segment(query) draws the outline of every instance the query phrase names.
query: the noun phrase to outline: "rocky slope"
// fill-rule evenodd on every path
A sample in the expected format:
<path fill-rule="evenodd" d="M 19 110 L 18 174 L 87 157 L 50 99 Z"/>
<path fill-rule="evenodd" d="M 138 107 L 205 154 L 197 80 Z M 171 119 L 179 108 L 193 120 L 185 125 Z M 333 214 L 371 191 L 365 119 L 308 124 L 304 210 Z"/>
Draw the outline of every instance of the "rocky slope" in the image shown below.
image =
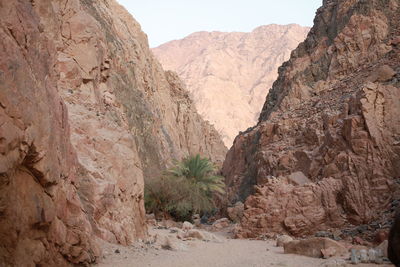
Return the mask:
<path fill-rule="evenodd" d="M 0 1 L 0 219 L 0 266 L 60 266 L 93 262 L 101 253 L 96 243 L 97 238 L 116 243 L 127 244 L 147 234 L 144 217 L 143 194 L 143 180 L 157 176 L 171 161 L 190 153 L 200 153 L 222 163 L 226 149 L 214 128 L 200 118 L 176 74 L 163 70 L 148 48 L 147 38 L 136 21 L 113 0 L 42 0 L 36 1 Z"/>
<path fill-rule="evenodd" d="M 236 135 L 256 123 L 261 109 L 268 91 L 277 76 L 277 68 L 290 57 L 290 52 L 305 38 L 309 28 L 292 24 L 290 25 L 269 25 L 258 27 L 249 33 L 237 32 L 228 33 L 224 32 L 200 32 L 194 33 L 183 39 L 169 42 L 152 50 L 165 68 L 176 71 L 188 86 L 197 109 L 204 118 L 212 123 L 223 137 L 225 145 L 230 147 Z"/>
<path fill-rule="evenodd" d="M 291 58 L 279 68 L 279 76 L 269 93 L 256 126 L 239 135 L 228 153 L 223 169 L 228 185 L 230 203 L 246 199 L 244 215 L 237 233 L 238 237 L 252 237 L 271 232 L 280 233 L 285 232 L 297 236 L 312 234 L 319 230 L 369 223 L 381 217 L 384 211 L 390 210 L 392 199 L 397 197 L 400 174 L 400 0 L 373 0 L 367 1 L 345 0 L 326 0 L 318 11 L 313 26 L 306 40 L 291 54 Z"/>

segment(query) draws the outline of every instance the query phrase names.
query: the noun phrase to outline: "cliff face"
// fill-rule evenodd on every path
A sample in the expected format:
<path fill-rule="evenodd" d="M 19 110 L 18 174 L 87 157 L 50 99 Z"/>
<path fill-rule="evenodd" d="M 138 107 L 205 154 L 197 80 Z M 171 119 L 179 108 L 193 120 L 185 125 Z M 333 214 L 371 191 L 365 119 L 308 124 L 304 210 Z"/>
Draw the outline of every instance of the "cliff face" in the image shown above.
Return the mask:
<path fill-rule="evenodd" d="M 305 38 L 309 28 L 292 24 L 290 25 L 269 25 L 258 27 L 249 33 L 237 32 L 228 33 L 222 32 L 202 32 L 194 33 L 183 39 L 169 42 L 152 50 L 165 68 L 176 71 L 188 86 L 197 109 L 203 118 L 211 122 L 222 136 L 226 146 L 230 147 L 236 135 L 256 123 L 261 109 L 269 89 L 277 76 L 277 68 L 290 57 L 290 52 Z"/>
<path fill-rule="evenodd" d="M 287 232 L 293 235 L 305 235 L 329 228 L 339 228 L 346 225 L 367 223 L 379 218 L 384 210 L 389 210 L 394 191 L 398 188 L 395 182 L 400 176 L 400 103 L 400 2 L 396 0 L 373 0 L 369 1 L 336 0 L 326 1 L 318 11 L 312 28 L 306 40 L 293 51 L 290 59 L 279 68 L 279 76 L 269 93 L 256 126 L 237 137 L 224 163 L 223 170 L 228 184 L 229 201 L 246 200 L 245 210 L 238 233 L 238 237 L 253 237 L 269 232 Z"/>
<path fill-rule="evenodd" d="M 217 132 L 199 117 L 180 81 L 174 73 L 164 72 L 149 50 L 146 36 L 131 16 L 113 0 L 92 1 L 88 0 L 48 0 L 32 1 L 0 1 L 0 4 L 0 180 L 0 262 L 7 266 L 28 266 L 32 265 L 55 266 L 93 262 L 101 253 L 96 244 L 96 238 L 126 244 L 146 236 L 147 231 L 144 219 L 143 188 L 144 179 L 155 177 L 173 160 L 188 154 L 200 153 L 221 164 L 226 150 Z"/>

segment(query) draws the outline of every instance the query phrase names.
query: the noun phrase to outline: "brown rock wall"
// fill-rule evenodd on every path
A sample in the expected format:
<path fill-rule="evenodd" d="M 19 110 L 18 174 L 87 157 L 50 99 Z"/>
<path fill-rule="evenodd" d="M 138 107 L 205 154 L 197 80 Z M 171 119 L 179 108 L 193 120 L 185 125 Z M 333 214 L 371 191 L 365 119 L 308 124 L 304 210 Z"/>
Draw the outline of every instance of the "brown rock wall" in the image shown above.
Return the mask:
<path fill-rule="evenodd" d="M 399 48 L 390 41 L 400 34 L 398 1 L 349 1 L 328 1 L 318 10 L 314 26 L 305 42 L 292 52 L 291 59 L 280 68 L 280 74 L 269 94 L 257 125 L 236 138 L 234 145 L 228 153 L 223 169 L 229 187 L 228 191 L 230 203 L 247 199 L 238 236 L 249 237 L 261 235 L 267 232 L 283 232 L 298 236 L 308 235 L 320 230 L 368 223 L 381 217 L 383 212 L 389 208 L 400 172 L 399 166 L 400 152 L 398 145 L 400 134 L 398 115 L 400 108 L 399 59 L 400 55 Z M 310 182 L 294 185 L 292 176 L 300 171 Z"/>
<path fill-rule="evenodd" d="M 140 26 L 122 7 L 112 0 L 97 1 L 83 0 L 55 0 L 25 1 L 0 1 L 0 81 L 0 248 L 0 266 L 59 266 L 94 262 L 100 253 L 96 243 L 97 238 L 126 245 L 146 235 L 143 196 L 144 180 L 157 176 L 174 159 L 179 159 L 188 154 L 201 153 L 222 165 L 226 150 L 217 132 L 199 117 L 183 86 L 175 74 L 164 71 L 149 50 L 146 35 L 141 31 Z"/>

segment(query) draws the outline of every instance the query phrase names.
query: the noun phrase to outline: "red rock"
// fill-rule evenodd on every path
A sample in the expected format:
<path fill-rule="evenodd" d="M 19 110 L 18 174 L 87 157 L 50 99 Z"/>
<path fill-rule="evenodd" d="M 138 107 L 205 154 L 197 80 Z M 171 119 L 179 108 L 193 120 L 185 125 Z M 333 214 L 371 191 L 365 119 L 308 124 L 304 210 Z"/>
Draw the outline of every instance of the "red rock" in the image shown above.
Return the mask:
<path fill-rule="evenodd" d="M 382 217 L 394 192 L 393 177 L 397 177 L 400 170 L 398 141 L 395 137 L 400 135 L 400 89 L 398 84 L 390 82 L 399 66 L 400 53 L 387 43 L 396 36 L 398 24 L 388 23 L 395 20 L 391 7 L 378 8 L 374 1 L 324 1 L 315 18 L 315 23 L 306 40 L 293 51 L 290 59 L 279 70 L 279 76 L 268 94 L 257 125 L 238 135 L 227 155 L 222 170 L 227 182 L 228 205 L 238 201 L 245 202 L 244 215 L 236 232 L 237 236 L 255 238 L 269 232 L 298 236 L 311 235 L 318 231 L 343 228 L 347 224 L 365 224 Z M 303 184 L 293 183 L 290 175 L 300 172 L 312 182 Z M 336 21 L 342 21 L 341 27 L 337 27 Z M 369 10 L 364 13 L 355 10 Z"/>
<path fill-rule="evenodd" d="M 331 239 L 327 238 L 312 238 L 308 239 L 291 241 L 284 244 L 284 253 L 291 254 L 296 254 L 301 255 L 318 258 L 322 257 L 327 258 L 334 256 L 342 256 L 346 254 L 348 250 L 344 246 L 337 242 Z"/>
<path fill-rule="evenodd" d="M 356 245 L 363 245 L 364 241 L 363 239 L 357 236 L 353 238 L 352 243 Z"/>
<path fill-rule="evenodd" d="M 241 219 L 243 215 L 244 208 L 244 204 L 241 202 L 236 202 L 233 207 L 228 207 L 227 210 L 227 214 L 230 220 L 231 220 L 234 222 L 240 222 Z"/>
<path fill-rule="evenodd" d="M 389 233 L 389 231 L 387 230 L 382 230 L 378 231 L 375 235 L 375 237 L 374 241 L 376 244 L 380 244 L 384 241 L 388 239 Z"/>
<path fill-rule="evenodd" d="M 224 228 L 229 227 L 230 223 L 229 219 L 225 218 L 223 218 L 216 220 L 212 225 L 212 230 L 214 231 L 218 231 L 223 229 Z"/>
<path fill-rule="evenodd" d="M 46 0 L 36 1 L 22 0 L 18 1 L 2 1 L 0 5 L 0 215 L 0 262 L 8 266 L 49 266 L 88 265 L 96 261 L 100 254 L 96 238 L 127 245 L 147 235 L 144 206 L 144 179 L 158 176 L 173 159 L 179 159 L 188 154 L 200 153 L 221 165 L 227 150 L 215 129 L 198 115 L 183 85 L 175 73 L 164 71 L 154 57 L 148 46 L 147 37 L 140 29 L 140 25 L 115 0 L 99 1 L 61 1 Z"/>

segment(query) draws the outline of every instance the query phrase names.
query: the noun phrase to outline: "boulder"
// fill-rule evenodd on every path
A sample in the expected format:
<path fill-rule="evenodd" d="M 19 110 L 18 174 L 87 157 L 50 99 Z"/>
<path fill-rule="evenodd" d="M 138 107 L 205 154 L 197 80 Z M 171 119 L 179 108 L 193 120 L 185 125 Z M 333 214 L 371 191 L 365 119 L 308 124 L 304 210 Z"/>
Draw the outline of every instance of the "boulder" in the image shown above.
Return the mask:
<path fill-rule="evenodd" d="M 162 235 L 158 237 L 158 243 L 161 247 L 162 248 L 166 250 L 180 251 L 184 251 L 188 250 L 187 246 L 179 241 L 171 237 Z"/>
<path fill-rule="evenodd" d="M 285 244 L 289 242 L 293 241 L 293 238 L 287 235 L 282 235 L 277 238 L 276 246 L 279 247 L 283 247 L 284 245 Z"/>
<path fill-rule="evenodd" d="M 284 254 L 295 254 L 312 257 L 319 258 L 325 257 L 340 256 L 347 254 L 347 249 L 341 244 L 331 239 L 327 238 L 314 237 L 309 239 L 291 241 L 285 244 L 284 245 Z"/>
<path fill-rule="evenodd" d="M 170 228 L 177 227 L 175 228 L 179 227 L 179 223 L 169 219 L 167 220 L 162 220 L 160 223 L 160 225 L 166 228 Z"/>
<path fill-rule="evenodd" d="M 375 248 L 375 249 L 378 253 L 379 254 L 383 254 L 381 255 L 387 258 L 388 256 L 388 240 L 384 240 L 386 241 L 383 241 L 380 245 Z"/>
<path fill-rule="evenodd" d="M 186 231 L 190 230 L 194 228 L 194 225 L 189 222 L 185 221 L 182 226 L 182 230 L 185 231 Z"/>
<path fill-rule="evenodd" d="M 229 227 L 230 223 L 229 219 L 225 218 L 222 218 L 216 221 L 212 224 L 212 230 L 214 231 L 218 231 L 224 228 Z"/>
<path fill-rule="evenodd" d="M 227 214 L 230 220 L 231 220 L 234 222 L 240 222 L 241 218 L 242 218 L 244 209 L 244 205 L 243 203 L 239 201 L 238 203 L 237 201 L 233 207 L 228 207 L 227 210 Z"/>
<path fill-rule="evenodd" d="M 312 182 L 307 178 L 309 177 L 305 176 L 303 172 L 299 171 L 292 173 L 288 176 L 289 182 L 295 185 L 302 185 Z"/>
<path fill-rule="evenodd" d="M 185 236 L 187 238 L 195 238 L 200 240 L 204 240 L 206 239 L 205 235 L 202 231 L 194 229 L 189 229 L 191 230 L 188 230 Z"/>
<path fill-rule="evenodd" d="M 376 232 L 374 240 L 375 244 L 380 244 L 386 240 L 388 240 L 389 232 L 388 230 L 379 230 L 381 231 Z"/>
<path fill-rule="evenodd" d="M 387 65 L 382 65 L 384 66 L 381 66 L 374 72 L 372 74 L 368 79 L 369 81 L 374 82 L 378 81 L 379 82 L 384 82 L 392 79 L 396 74 L 396 73 L 391 67 Z"/>

